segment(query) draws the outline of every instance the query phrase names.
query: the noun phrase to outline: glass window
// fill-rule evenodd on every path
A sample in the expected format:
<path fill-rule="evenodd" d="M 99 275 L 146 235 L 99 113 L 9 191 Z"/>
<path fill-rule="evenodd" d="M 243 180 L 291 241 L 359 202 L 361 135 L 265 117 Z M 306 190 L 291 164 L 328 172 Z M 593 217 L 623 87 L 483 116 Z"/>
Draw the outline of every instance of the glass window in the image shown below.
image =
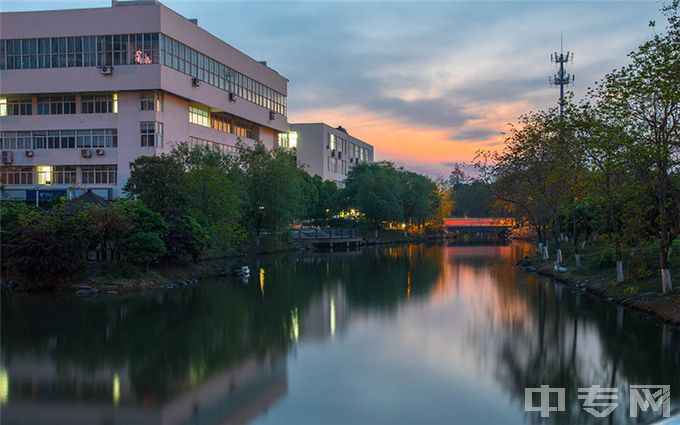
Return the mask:
<path fill-rule="evenodd" d="M 76 184 L 77 172 L 75 166 L 53 166 L 53 179 L 54 184 Z"/>
<path fill-rule="evenodd" d="M 81 112 L 85 114 L 90 113 L 117 113 L 117 94 L 108 94 L 86 95 L 81 96 Z"/>
<path fill-rule="evenodd" d="M 20 115 L 32 115 L 32 97 L 4 97 L 0 99 L 0 115 L 4 116 L 5 115 L 15 116 Z"/>
<path fill-rule="evenodd" d="M 37 111 L 39 115 L 50 115 L 71 114 L 75 114 L 75 107 L 76 101 L 74 95 L 60 95 L 56 96 L 38 96 Z"/>
<path fill-rule="evenodd" d="M 140 122 L 141 147 L 162 147 L 163 143 L 163 124 L 158 122 Z"/>
<path fill-rule="evenodd" d="M 189 121 L 192 123 L 208 127 L 210 127 L 210 113 L 206 110 L 193 106 L 189 106 Z"/>
<path fill-rule="evenodd" d="M 24 167 L 8 166 L 0 167 L 0 184 L 6 185 L 19 184 L 27 185 L 28 184 L 33 184 L 33 167 Z"/>
<path fill-rule="evenodd" d="M 51 185 L 53 181 L 53 170 L 52 166 L 46 165 L 40 165 L 36 167 L 37 177 L 37 183 L 40 185 Z"/>
<path fill-rule="evenodd" d="M 117 184 L 117 165 L 87 165 L 81 167 L 81 184 Z"/>

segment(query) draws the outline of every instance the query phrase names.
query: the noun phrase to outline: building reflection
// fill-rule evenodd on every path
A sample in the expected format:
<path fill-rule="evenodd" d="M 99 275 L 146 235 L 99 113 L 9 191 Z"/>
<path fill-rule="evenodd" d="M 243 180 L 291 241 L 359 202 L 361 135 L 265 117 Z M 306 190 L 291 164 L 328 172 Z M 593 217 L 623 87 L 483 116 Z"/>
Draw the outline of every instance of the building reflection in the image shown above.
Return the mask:
<path fill-rule="evenodd" d="M 288 392 L 286 359 L 283 355 L 268 353 L 261 358 L 249 357 L 209 377 L 197 384 L 191 385 L 191 376 L 176 384 L 182 389 L 166 400 L 160 401 L 138 397 L 131 383 L 129 369 L 115 370 L 103 367 L 91 371 L 75 366 L 58 365 L 44 357 L 18 359 L 6 366 L 9 388 L 9 403 L 2 408 L 2 424 L 69 424 L 73 425 L 108 424 L 143 424 L 184 425 L 239 424 L 247 422 L 264 413 Z"/>

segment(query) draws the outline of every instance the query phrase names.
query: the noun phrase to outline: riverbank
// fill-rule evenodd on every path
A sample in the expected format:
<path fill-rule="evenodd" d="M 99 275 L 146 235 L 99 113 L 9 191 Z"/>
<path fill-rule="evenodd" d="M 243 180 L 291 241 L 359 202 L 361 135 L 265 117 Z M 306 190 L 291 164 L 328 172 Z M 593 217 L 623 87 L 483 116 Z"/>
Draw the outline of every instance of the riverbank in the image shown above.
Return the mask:
<path fill-rule="evenodd" d="M 555 270 L 553 261 L 545 261 L 536 256 L 521 260 L 516 263 L 528 272 L 550 277 L 562 283 L 570 285 L 613 302 L 653 316 L 665 322 L 680 327 L 680 290 L 676 289 L 669 294 L 662 294 L 660 278 L 653 275 L 635 279 L 628 277 L 622 282 L 615 282 L 615 267 L 588 267 L 588 261 L 593 262 L 602 255 L 601 249 L 594 247 L 585 251 L 582 255 L 584 259 L 584 267 L 576 268 L 574 262 L 566 257 L 563 266 L 566 271 Z M 673 270 L 674 275 L 678 277 L 677 270 Z"/>
<path fill-rule="evenodd" d="M 260 246 L 251 246 L 247 250 L 225 254 L 214 253 L 199 261 L 180 264 L 176 263 L 162 262 L 143 268 L 124 263 L 104 264 L 90 264 L 69 278 L 57 282 L 33 283 L 22 285 L 15 282 L 3 282 L 2 289 L 11 292 L 23 292 L 52 291 L 73 293 L 81 297 L 87 297 L 105 295 L 116 295 L 124 293 L 162 289 L 172 289 L 196 284 L 202 279 L 223 276 L 232 276 L 235 270 L 257 258 L 270 254 L 312 251 L 315 247 L 295 241 L 275 241 L 264 238 Z M 419 243 L 428 240 L 439 239 L 432 235 L 424 236 L 404 235 L 403 231 L 389 230 L 381 230 L 376 237 L 373 232 L 364 236 L 362 246 L 393 244 L 402 244 Z M 251 271 L 251 276 L 256 272 Z"/>

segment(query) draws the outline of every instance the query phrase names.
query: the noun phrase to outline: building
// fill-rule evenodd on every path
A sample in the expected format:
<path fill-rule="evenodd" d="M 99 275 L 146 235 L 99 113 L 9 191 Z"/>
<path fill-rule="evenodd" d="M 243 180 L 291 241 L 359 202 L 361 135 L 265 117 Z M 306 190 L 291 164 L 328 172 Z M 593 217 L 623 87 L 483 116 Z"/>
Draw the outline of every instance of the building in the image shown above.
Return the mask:
<path fill-rule="evenodd" d="M 340 187 L 344 187 L 344 181 L 350 169 L 356 164 L 363 161 L 373 162 L 374 154 L 373 146 L 352 136 L 342 126 L 335 128 L 323 123 L 302 123 L 291 125 L 292 130 L 288 135 L 282 134 L 280 138 L 280 144 L 291 147 L 297 147 L 297 160 L 312 175 L 319 175 L 322 179 L 335 181 Z"/>
<path fill-rule="evenodd" d="M 3 199 L 35 200 L 68 193 L 77 194 L 88 189 L 109 199 L 120 196 L 130 173 L 131 163 L 138 157 L 169 152 L 176 143 L 187 142 L 193 145 L 209 145 L 222 150 L 231 151 L 239 140 L 248 145 L 260 140 L 270 147 L 278 140 L 278 134 L 289 130 L 286 110 L 287 80 L 263 62 L 259 62 L 202 29 L 195 20 L 186 19 L 155 0 L 113 1 L 111 7 L 68 10 L 0 13 L 0 147 L 2 154 L 0 173 Z"/>

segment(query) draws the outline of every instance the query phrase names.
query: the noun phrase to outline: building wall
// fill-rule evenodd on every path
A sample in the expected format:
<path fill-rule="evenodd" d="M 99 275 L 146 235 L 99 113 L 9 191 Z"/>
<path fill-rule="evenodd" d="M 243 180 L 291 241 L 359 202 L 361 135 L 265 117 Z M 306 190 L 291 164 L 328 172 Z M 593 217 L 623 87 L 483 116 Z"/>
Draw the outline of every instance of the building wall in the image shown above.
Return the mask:
<path fill-rule="evenodd" d="M 322 123 L 297 123 L 291 125 L 292 130 L 298 132 L 297 153 L 297 160 L 310 174 L 320 176 L 323 180 L 334 180 L 340 187 L 344 187 L 344 181 L 348 173 L 355 164 L 361 161 L 373 162 L 374 154 L 373 146 L 338 129 Z M 356 155 L 353 146 L 355 146 L 364 150 L 363 158 Z M 345 141 L 343 149 L 339 146 L 341 139 Z M 333 138 L 336 142 L 335 150 L 331 145 Z"/>
<path fill-rule="evenodd" d="M 272 114 L 267 108 L 242 98 L 230 99 L 228 91 L 203 82 L 196 86 L 191 76 L 164 65 L 154 64 L 115 65 L 112 75 L 103 75 L 96 66 L 40 69 L 0 69 L 0 98 L 16 95 L 33 96 L 33 114 L 29 116 L 0 116 L 1 131 L 104 129 L 117 129 L 117 148 L 104 148 L 104 154 L 83 159 L 80 149 L 33 149 L 33 158 L 25 156 L 25 149 L 13 149 L 15 166 L 60 165 L 118 165 L 117 185 L 86 185 L 110 190 L 113 196 L 122 196 L 122 188 L 130 176 L 130 164 L 139 156 L 166 153 L 178 142 L 208 142 L 232 149 L 240 141 L 249 146 L 260 139 L 271 149 L 279 133 L 287 131 L 289 127 L 286 116 L 279 113 Z M 72 36 L 150 33 L 161 33 L 178 41 L 282 94 L 287 95 L 287 80 L 275 71 L 229 45 L 173 11 L 155 1 L 143 1 L 112 7 L 53 11 L 0 13 L 0 40 Z M 36 96 L 47 94 L 81 95 L 85 93 L 117 93 L 119 112 L 95 114 L 37 115 Z M 225 113 L 251 123 L 254 128 L 252 139 L 241 137 L 189 122 L 189 108 L 192 104 L 212 113 Z M 140 123 L 146 121 L 163 123 L 163 147 L 141 147 Z M 152 90 L 163 93 L 163 111 L 141 111 L 139 93 Z M 4 185 L 4 189 L 36 189 L 36 175 L 31 185 Z M 54 184 L 42 190 L 67 188 Z M 11 192 L 3 197 L 15 197 L 17 193 Z M 83 190 L 85 185 L 77 184 Z"/>

